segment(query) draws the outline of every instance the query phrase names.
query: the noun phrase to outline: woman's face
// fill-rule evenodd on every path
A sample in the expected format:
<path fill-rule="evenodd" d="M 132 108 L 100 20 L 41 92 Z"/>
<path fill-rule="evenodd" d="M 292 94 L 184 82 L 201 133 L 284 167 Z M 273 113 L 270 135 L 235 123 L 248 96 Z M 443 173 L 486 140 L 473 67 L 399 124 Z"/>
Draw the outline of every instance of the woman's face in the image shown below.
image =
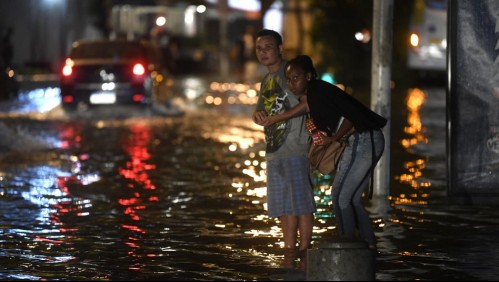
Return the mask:
<path fill-rule="evenodd" d="M 310 74 L 306 74 L 303 69 L 295 65 L 289 65 L 286 70 L 286 75 L 287 85 L 290 90 L 297 96 L 306 95 L 307 87 L 310 80 Z"/>

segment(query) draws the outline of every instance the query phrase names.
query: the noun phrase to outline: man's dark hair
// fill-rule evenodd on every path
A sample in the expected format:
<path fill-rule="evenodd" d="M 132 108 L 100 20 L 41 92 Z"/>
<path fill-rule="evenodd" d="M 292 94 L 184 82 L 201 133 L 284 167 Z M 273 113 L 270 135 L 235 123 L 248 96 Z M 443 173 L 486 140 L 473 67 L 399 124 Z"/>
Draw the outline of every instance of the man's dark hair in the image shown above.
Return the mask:
<path fill-rule="evenodd" d="M 281 35 L 277 32 L 273 30 L 265 29 L 263 29 L 256 34 L 256 38 L 264 36 L 269 36 L 273 37 L 275 41 L 276 41 L 278 46 L 283 44 L 281 43 L 283 43 Z"/>

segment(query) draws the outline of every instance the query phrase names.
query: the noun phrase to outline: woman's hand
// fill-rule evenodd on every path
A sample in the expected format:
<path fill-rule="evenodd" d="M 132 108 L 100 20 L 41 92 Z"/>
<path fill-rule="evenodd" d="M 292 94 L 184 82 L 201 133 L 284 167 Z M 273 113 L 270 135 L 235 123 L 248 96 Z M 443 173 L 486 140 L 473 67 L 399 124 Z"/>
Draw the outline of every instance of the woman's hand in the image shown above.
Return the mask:
<path fill-rule="evenodd" d="M 312 136 L 312 143 L 313 141 L 315 145 L 319 145 L 322 146 L 331 143 L 330 137 L 323 131 L 317 131 L 317 132 L 309 136 Z"/>
<path fill-rule="evenodd" d="M 336 135 L 331 136 L 327 136 L 326 132 L 321 131 L 320 130 L 318 135 L 311 135 L 313 140 L 313 143 L 317 145 L 326 145 L 332 142 L 336 142 L 337 140 L 338 139 L 334 136 Z"/>
<path fill-rule="evenodd" d="M 267 127 L 267 126 L 271 126 L 271 125 L 280 121 L 281 121 L 282 117 L 281 119 L 280 117 L 276 115 L 274 116 L 267 116 L 261 121 L 260 125 Z"/>
<path fill-rule="evenodd" d="M 255 111 L 253 114 L 253 121 L 256 123 L 265 127 L 270 126 L 276 123 L 290 119 L 304 114 L 308 112 L 308 106 L 306 102 L 306 96 L 304 99 L 300 99 L 300 103 L 299 103 L 290 109 L 282 113 L 275 115 L 269 116 L 263 111 Z"/>
<path fill-rule="evenodd" d="M 253 114 L 253 121 L 257 124 L 264 126 L 266 125 L 262 124 L 267 117 L 266 113 L 263 111 L 255 111 Z"/>

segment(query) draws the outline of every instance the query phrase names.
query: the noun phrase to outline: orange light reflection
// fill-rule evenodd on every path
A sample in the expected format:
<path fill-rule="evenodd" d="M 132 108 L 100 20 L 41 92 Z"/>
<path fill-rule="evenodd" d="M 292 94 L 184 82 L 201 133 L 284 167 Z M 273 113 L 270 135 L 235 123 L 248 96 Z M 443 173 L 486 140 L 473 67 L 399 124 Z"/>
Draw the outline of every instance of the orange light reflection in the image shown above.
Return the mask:
<path fill-rule="evenodd" d="M 426 102 L 427 94 L 422 90 L 418 88 L 413 88 L 408 90 L 408 94 L 406 101 L 408 111 L 407 124 L 404 128 L 404 132 L 409 136 L 401 140 L 401 144 L 408 152 L 412 146 L 422 143 L 427 145 L 428 141 L 428 137 L 425 134 L 425 129 L 422 123 L 419 111 L 424 103 Z M 414 190 L 407 198 L 406 195 L 402 194 L 394 198 L 396 204 L 427 204 L 427 200 L 423 200 L 420 198 L 427 198 L 428 194 L 420 191 L 421 188 L 427 188 L 431 187 L 431 183 L 426 181 L 422 181 L 423 171 L 426 166 L 426 161 L 420 158 L 414 161 L 409 161 L 404 163 L 404 167 L 408 172 L 395 177 L 400 183 L 406 184 Z"/>

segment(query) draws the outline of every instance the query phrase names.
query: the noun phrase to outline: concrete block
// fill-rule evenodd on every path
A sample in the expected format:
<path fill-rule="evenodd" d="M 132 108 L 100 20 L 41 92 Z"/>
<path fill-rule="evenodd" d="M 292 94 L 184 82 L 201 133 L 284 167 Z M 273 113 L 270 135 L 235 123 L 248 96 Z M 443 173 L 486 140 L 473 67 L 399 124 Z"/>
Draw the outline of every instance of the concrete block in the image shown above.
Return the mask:
<path fill-rule="evenodd" d="M 355 240 L 335 239 L 332 241 L 317 242 L 312 249 L 308 250 L 307 255 L 307 281 L 375 281 L 375 259 L 376 251 L 368 248 L 368 243 Z"/>

